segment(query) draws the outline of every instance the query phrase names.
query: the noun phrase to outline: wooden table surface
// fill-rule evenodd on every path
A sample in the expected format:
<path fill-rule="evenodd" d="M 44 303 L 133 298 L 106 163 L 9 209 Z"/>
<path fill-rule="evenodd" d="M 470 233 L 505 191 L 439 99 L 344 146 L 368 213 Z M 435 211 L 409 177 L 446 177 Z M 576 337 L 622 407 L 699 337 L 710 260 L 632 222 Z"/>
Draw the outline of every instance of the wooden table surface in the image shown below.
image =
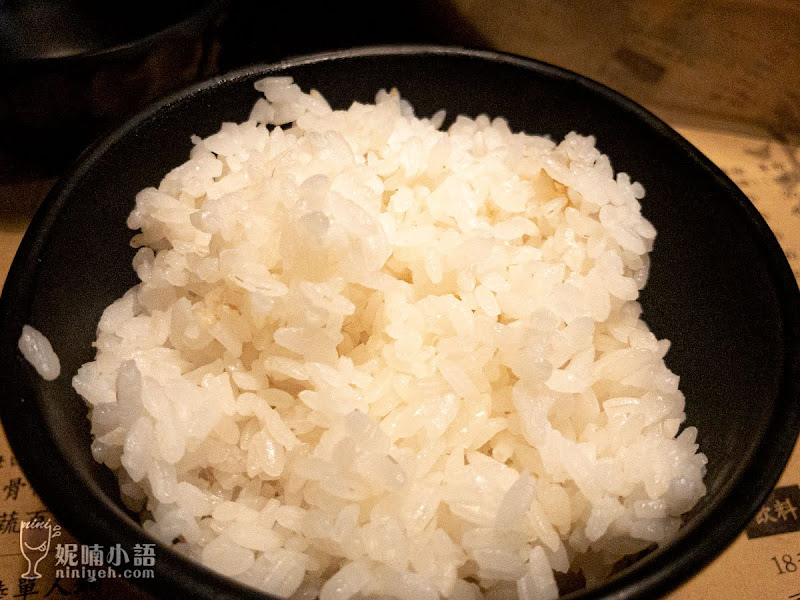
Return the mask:
<path fill-rule="evenodd" d="M 750 198 L 767 220 L 787 255 L 796 276 L 800 279 L 800 147 L 779 142 L 766 133 L 762 136 L 749 136 L 698 127 L 678 127 L 678 131 L 725 171 Z M 20 579 L 26 565 L 19 549 L 19 523 L 37 514 L 46 517 L 49 513 L 25 479 L 8 447 L 4 434 L 0 431 L 0 598 L 149 598 L 129 581 L 122 579 L 90 581 L 81 578 L 59 580 L 55 578 L 55 552 L 51 552 L 41 563 L 42 578 L 34 580 Z M 671 600 L 721 600 L 725 599 L 782 600 L 800 599 L 800 569 L 796 565 L 800 564 L 800 530 L 789 533 L 750 539 L 743 533 L 718 559 L 667 597 Z M 52 185 L 52 179 L 21 184 L 0 185 L 0 284 L 4 281 L 16 250 L 35 209 Z M 796 445 L 794 453 L 778 485 L 783 488 L 800 484 L 800 450 Z M 800 523 L 800 507 L 784 505 L 783 513 L 771 512 L 771 505 L 765 505 L 764 517 Z M 53 544 L 75 543 L 66 531 Z"/>

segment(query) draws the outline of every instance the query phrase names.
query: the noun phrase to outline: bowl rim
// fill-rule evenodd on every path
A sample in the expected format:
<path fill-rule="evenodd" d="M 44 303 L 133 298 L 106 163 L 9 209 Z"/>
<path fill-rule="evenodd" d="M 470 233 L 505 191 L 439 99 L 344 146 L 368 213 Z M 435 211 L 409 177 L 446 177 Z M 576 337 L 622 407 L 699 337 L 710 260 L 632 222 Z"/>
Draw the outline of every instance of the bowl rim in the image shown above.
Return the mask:
<path fill-rule="evenodd" d="M 762 258 L 782 312 L 784 357 L 778 405 L 769 420 L 763 439 L 746 459 L 747 465 L 731 483 L 727 494 L 675 542 L 666 545 L 593 589 L 569 594 L 563 598 L 602 598 L 653 597 L 663 594 L 704 567 L 739 535 L 777 482 L 792 451 L 800 426 L 800 292 L 786 257 L 768 225 L 752 203 L 722 171 L 666 123 L 635 102 L 604 85 L 573 72 L 536 60 L 502 52 L 433 45 L 374 46 L 304 55 L 267 64 L 254 65 L 199 82 L 150 105 L 86 149 L 50 191 L 33 218 L 11 266 L 0 301 L 0 356 L 9 361 L 24 362 L 15 348 L 23 324 L 27 322 L 38 257 L 61 210 L 73 190 L 106 151 L 131 132 L 166 109 L 226 83 L 271 74 L 304 65 L 383 56 L 454 56 L 519 67 L 535 74 L 574 83 L 635 116 L 703 170 L 744 215 Z M 25 404 L 26 397 L 19 393 L 0 402 L 0 415 L 12 449 L 29 480 L 58 520 L 68 529 L 81 537 L 129 544 L 156 541 L 90 481 L 85 481 L 29 416 L 36 402 Z M 156 571 L 159 590 L 148 579 L 135 582 L 162 596 L 171 591 L 191 594 L 200 598 L 266 598 L 264 593 L 213 572 L 160 543 Z M 9 374 L 19 369 L 4 369 L 0 375 L 4 389 L 18 391 L 26 386 Z M 79 500 L 82 486 L 100 509 L 88 514 Z M 72 504 L 60 502 L 66 490 L 72 490 Z M 37 452 L 30 453 L 31 440 L 38 441 Z"/>
<path fill-rule="evenodd" d="M 7 68 L 12 66 L 15 70 L 23 68 L 57 68 L 80 64 L 89 61 L 103 61 L 126 57 L 134 53 L 141 52 L 174 37 L 189 37 L 201 35 L 204 30 L 233 0 L 199 0 L 182 17 L 160 29 L 108 46 L 95 48 L 61 56 L 29 56 L 7 61 L 0 60 L 0 67 Z"/>

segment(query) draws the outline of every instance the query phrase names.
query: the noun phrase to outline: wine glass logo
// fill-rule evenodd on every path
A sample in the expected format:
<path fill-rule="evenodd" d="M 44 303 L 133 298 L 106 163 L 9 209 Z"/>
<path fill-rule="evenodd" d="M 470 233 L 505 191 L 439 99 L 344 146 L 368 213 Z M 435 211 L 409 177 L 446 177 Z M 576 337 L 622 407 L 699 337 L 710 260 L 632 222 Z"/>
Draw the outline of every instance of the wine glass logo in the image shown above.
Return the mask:
<path fill-rule="evenodd" d="M 27 572 L 20 577 L 26 579 L 37 579 L 42 577 L 37 568 L 49 551 L 52 538 L 60 536 L 60 525 L 54 527 L 49 518 L 45 520 L 23 521 L 20 524 L 20 549 L 28 565 Z"/>

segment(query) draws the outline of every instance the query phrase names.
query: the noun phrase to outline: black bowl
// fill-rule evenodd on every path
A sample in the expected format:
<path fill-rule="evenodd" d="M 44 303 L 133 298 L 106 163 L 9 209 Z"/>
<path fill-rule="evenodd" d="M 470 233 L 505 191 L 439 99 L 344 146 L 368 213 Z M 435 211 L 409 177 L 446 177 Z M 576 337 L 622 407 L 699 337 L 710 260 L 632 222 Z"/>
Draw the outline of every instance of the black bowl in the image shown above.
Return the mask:
<path fill-rule="evenodd" d="M 150 539 L 121 504 L 113 474 L 92 460 L 86 408 L 69 383 L 78 366 L 93 358 L 92 340 L 102 310 L 135 283 L 126 219 L 138 189 L 157 184 L 165 173 L 188 158 L 191 134 L 210 135 L 224 121 L 244 120 L 258 95 L 252 83 L 265 75 L 290 74 L 305 89 L 318 88 L 335 107 L 346 108 L 353 100 L 370 101 L 378 89 L 397 86 L 423 116 L 445 107 L 450 115 L 505 115 L 512 128 L 560 138 L 572 130 L 597 136 L 599 149 L 611 157 L 615 170 L 628 172 L 648 190 L 642 209 L 658 230 L 649 283 L 642 296 L 645 318 L 655 333 L 673 341 L 667 364 L 681 376 L 689 423 L 699 428 L 699 444 L 708 457 L 707 495 L 689 515 L 677 539 L 615 575 L 602 586 L 576 593 L 573 598 L 640 598 L 663 593 L 703 567 L 739 534 L 774 485 L 789 456 L 800 425 L 800 292 L 777 241 L 751 203 L 718 168 L 661 121 L 621 95 L 575 74 L 539 62 L 495 53 L 431 47 L 405 47 L 358 50 L 312 56 L 245 70 L 195 86 L 151 108 L 87 151 L 44 202 L 26 235 L 11 269 L 1 301 L 2 419 L 11 445 L 33 486 L 63 524 L 83 542 L 129 547 Z M 166 547 L 158 547 L 155 579 L 140 582 L 164 596 L 176 593 L 210 599 L 260 597 L 255 592 L 187 560 Z M 46 333 L 61 359 L 62 374 L 54 383 L 41 380 L 16 349 L 25 322 Z"/>

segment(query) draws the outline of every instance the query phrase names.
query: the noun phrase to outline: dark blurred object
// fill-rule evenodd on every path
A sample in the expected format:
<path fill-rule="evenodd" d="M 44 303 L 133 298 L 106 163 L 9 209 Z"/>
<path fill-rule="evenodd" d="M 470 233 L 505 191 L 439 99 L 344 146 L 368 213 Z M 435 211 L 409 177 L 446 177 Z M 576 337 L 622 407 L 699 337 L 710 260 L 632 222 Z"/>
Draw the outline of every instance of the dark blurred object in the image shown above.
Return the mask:
<path fill-rule="evenodd" d="M 474 28 L 443 0 L 355 0 L 344 2 L 313 0 L 289 2 L 269 2 L 262 0 L 234 0 L 229 9 L 227 19 L 221 30 L 221 70 L 226 71 L 246 65 L 274 61 L 306 53 L 363 46 L 404 43 L 430 43 L 482 47 L 487 46 L 475 33 Z"/>
<path fill-rule="evenodd" d="M 217 55 L 214 37 L 223 10 L 227 4 L 224 0 L 208 0 L 201 2 L 140 0 L 136 2 L 111 3 L 100 0 L 0 0 L 0 74 L 3 84 L 0 94 L 0 180 L 16 180 L 39 177 L 59 172 L 99 133 L 123 121 L 131 114 L 156 98 L 216 71 Z"/>

